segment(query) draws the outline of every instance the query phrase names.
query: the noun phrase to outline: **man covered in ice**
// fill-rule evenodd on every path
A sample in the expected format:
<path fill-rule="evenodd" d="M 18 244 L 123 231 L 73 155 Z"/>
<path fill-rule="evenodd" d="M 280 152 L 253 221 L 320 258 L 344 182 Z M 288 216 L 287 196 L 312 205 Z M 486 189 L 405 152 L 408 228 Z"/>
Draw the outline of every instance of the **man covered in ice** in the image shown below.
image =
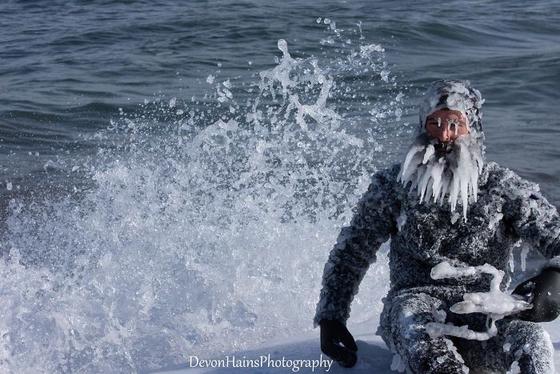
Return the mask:
<path fill-rule="evenodd" d="M 560 312 L 560 256 L 560 220 L 557 210 L 542 195 L 537 185 L 492 162 L 485 163 L 481 117 L 481 94 L 466 81 L 435 81 L 427 92 L 421 105 L 419 133 L 401 164 L 378 172 L 358 204 L 355 215 L 349 226 L 343 228 L 325 266 L 322 290 L 313 324 L 321 326 L 321 349 L 343 366 L 355 365 L 357 347 L 345 324 L 350 312 L 350 304 L 367 269 L 376 258 L 376 252 L 381 244 L 391 238 L 389 253 L 391 288 L 384 302 L 379 332 L 390 349 L 401 359 L 405 369 L 412 373 L 458 373 L 514 370 L 523 373 L 554 373 L 553 349 L 549 336 L 538 322 L 554 320 Z M 488 337 L 488 315 L 477 313 L 459 314 L 449 310 L 467 294 L 490 291 L 493 275 L 471 269 L 487 268 L 506 272 L 503 280 L 494 286 L 498 292 L 505 291 L 509 283 L 508 264 L 513 246 L 520 239 L 549 259 L 539 275 L 522 284 L 513 292 L 525 296 L 533 307 L 496 321 L 494 334 Z M 463 326 L 469 333 L 463 337 L 435 334 L 427 326 Z M 449 268 L 468 269 L 456 277 L 435 276 L 434 269 L 443 264 Z"/>

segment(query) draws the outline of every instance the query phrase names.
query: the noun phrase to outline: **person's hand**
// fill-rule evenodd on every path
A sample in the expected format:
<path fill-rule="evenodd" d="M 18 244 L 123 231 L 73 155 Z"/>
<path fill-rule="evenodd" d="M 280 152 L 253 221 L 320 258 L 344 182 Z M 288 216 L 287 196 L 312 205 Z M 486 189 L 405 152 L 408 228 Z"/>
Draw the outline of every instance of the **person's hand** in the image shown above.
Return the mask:
<path fill-rule="evenodd" d="M 548 322 L 557 318 L 560 313 L 560 269 L 548 268 L 542 271 L 539 275 L 524 282 L 517 286 L 513 292 L 514 294 L 518 294 L 528 298 L 534 308 L 523 311 L 519 315 L 519 319 L 535 322 Z"/>
<path fill-rule="evenodd" d="M 357 360 L 356 352 L 358 348 L 353 337 L 344 324 L 337 320 L 323 320 L 319 323 L 320 327 L 321 351 L 344 367 L 353 367 Z"/>

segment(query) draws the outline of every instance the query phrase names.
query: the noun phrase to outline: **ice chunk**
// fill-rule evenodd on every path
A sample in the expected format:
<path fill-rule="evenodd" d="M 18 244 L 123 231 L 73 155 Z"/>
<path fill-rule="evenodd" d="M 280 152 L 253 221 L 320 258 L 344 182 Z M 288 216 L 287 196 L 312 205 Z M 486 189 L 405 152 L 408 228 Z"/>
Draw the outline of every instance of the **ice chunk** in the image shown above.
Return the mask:
<path fill-rule="evenodd" d="M 402 359 L 400 355 L 396 353 L 395 353 L 392 360 L 391 367 L 390 367 L 392 371 L 404 372 L 406 369 L 406 368 Z"/>
<path fill-rule="evenodd" d="M 449 351 L 451 351 L 454 355 L 456 359 L 460 362 L 464 364 L 464 361 L 462 357 L 459 353 L 457 349 L 451 340 L 444 338 L 444 341 Z M 468 367 L 467 369 L 465 365 L 463 368 L 463 369 L 467 374 L 468 372 Z M 466 372 L 465 370 L 466 368 Z"/>
<path fill-rule="evenodd" d="M 522 248 L 520 256 L 521 262 L 521 269 L 524 273 L 526 270 L 526 264 L 527 256 L 529 252 L 529 248 L 526 246 Z"/>
<path fill-rule="evenodd" d="M 460 215 L 456 212 L 454 212 L 451 217 L 451 223 L 452 225 L 455 224 L 460 217 Z"/>
<path fill-rule="evenodd" d="M 494 336 L 489 332 L 478 332 L 470 330 L 467 326 L 456 326 L 450 323 L 446 324 L 434 322 L 426 323 L 426 332 L 433 338 L 441 336 L 449 336 L 460 337 L 465 339 L 472 340 L 484 341 L 489 339 Z"/>
<path fill-rule="evenodd" d="M 427 332 L 432 336 L 448 335 L 460 337 L 473 340 L 487 340 L 497 334 L 496 321 L 502 319 L 506 316 L 531 308 L 531 305 L 516 295 L 512 295 L 505 293 L 500 290 L 500 285 L 504 276 L 504 272 L 488 264 L 474 267 L 470 266 L 459 267 L 453 266 L 448 262 L 444 261 L 431 269 L 431 279 L 458 278 L 469 276 L 480 276 L 483 274 L 489 274 L 493 276 L 490 286 L 490 290 L 486 292 L 465 293 L 462 301 L 455 304 L 450 307 L 450 311 L 457 314 L 481 313 L 488 315 L 489 327 L 488 331 L 481 333 L 469 330 L 467 326 L 456 326 L 448 324 L 436 323 L 429 323 L 426 327 Z"/>
<path fill-rule="evenodd" d="M 466 267 L 460 268 L 452 266 L 449 262 L 444 261 L 437 265 L 433 267 L 430 274 L 432 279 L 438 280 L 448 278 L 456 278 L 475 275 L 477 274 L 476 268 L 472 267 Z"/>
<path fill-rule="evenodd" d="M 426 164 L 431 158 L 434 154 L 435 153 L 435 149 L 433 145 L 431 144 L 429 144 L 426 148 L 422 163 L 422 164 Z"/>
<path fill-rule="evenodd" d="M 507 371 L 507 374 L 519 374 L 521 373 L 521 369 L 520 369 L 518 361 L 514 361 L 511 366 L 510 368 L 511 369 Z"/>
<path fill-rule="evenodd" d="M 405 211 L 403 209 L 397 219 L 397 227 L 399 231 L 400 231 L 402 227 L 406 224 L 407 219 Z"/>

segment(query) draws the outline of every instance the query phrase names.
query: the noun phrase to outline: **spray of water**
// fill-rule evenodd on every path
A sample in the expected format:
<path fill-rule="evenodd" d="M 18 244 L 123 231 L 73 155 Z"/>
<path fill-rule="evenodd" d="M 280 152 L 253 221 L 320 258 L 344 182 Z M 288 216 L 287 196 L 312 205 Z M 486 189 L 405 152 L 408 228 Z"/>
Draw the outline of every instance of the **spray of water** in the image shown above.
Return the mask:
<path fill-rule="evenodd" d="M 202 99 L 158 98 L 148 100 L 131 113 L 123 111 L 106 130 L 95 134 L 95 141 L 104 143 L 95 160 L 81 168 L 88 170 L 92 188 L 65 198 L 28 203 L 17 199 L 11 200 L 1 243 L 0 370 L 21 373 L 134 372 L 185 362 L 187 355 L 213 356 L 219 352 L 247 348 L 265 340 L 311 329 L 324 263 L 341 226 L 350 219 L 352 207 L 366 187 L 371 172 L 387 163 L 387 151 L 375 134 L 398 137 L 401 126 L 394 128 L 386 123 L 401 119 L 404 90 L 389 73 L 381 46 L 366 43 L 363 35 L 338 29 L 329 20 L 330 42 L 323 57 L 292 58 L 285 40 L 277 43 L 282 54 L 274 68 L 261 72 L 252 84 L 211 76 L 206 79 L 215 92 Z M 379 313 L 380 301 L 387 289 L 373 286 L 374 281 L 388 284 L 386 270 L 382 265 L 371 270 L 353 307 L 355 320 L 368 319 Z"/>

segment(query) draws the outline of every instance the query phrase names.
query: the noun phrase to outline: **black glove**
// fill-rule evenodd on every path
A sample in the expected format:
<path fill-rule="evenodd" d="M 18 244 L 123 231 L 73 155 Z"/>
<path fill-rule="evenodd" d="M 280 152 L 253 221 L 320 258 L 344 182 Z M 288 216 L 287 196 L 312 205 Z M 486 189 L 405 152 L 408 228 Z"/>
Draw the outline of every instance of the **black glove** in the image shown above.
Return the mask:
<path fill-rule="evenodd" d="M 358 348 L 353 337 L 344 324 L 337 320 L 323 320 L 319 322 L 320 328 L 321 351 L 344 367 L 353 367 L 356 363 L 357 359 L 356 352 Z"/>
<path fill-rule="evenodd" d="M 552 268 L 545 268 L 539 275 L 524 282 L 517 286 L 513 292 L 514 294 L 518 294 L 528 298 L 534 308 L 523 311 L 519 315 L 519 319 L 536 322 L 548 322 L 557 318 L 560 313 L 560 269 Z"/>

